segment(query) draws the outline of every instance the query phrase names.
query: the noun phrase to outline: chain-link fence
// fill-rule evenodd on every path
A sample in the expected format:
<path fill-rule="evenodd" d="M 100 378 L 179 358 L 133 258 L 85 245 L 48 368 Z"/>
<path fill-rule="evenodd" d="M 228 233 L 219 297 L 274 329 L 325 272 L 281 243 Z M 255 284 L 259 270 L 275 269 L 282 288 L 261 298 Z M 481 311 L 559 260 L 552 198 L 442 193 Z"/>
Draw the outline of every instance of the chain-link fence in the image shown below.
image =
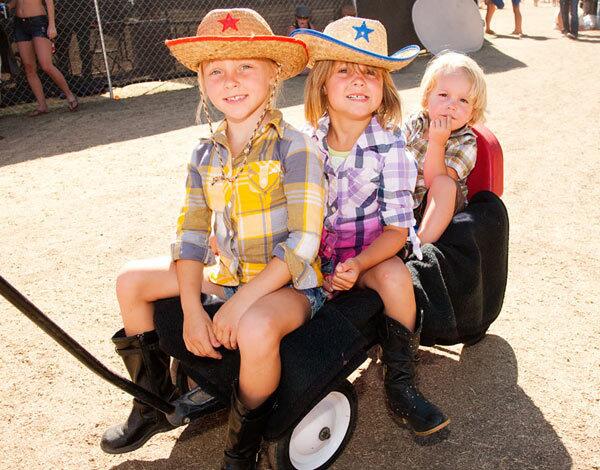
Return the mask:
<path fill-rule="evenodd" d="M 342 6 L 354 2 L 341 0 L 249 0 L 245 1 L 189 0 L 55 0 L 57 38 L 54 42 L 53 64 L 61 71 L 74 94 L 78 96 L 87 96 L 106 92 L 110 86 L 120 86 L 141 81 L 162 80 L 191 76 L 190 72 L 173 59 L 164 45 L 165 39 L 194 35 L 199 22 L 209 10 L 233 6 L 252 8 L 263 16 L 276 34 L 287 35 L 289 26 L 294 23 L 294 10 L 300 3 L 311 9 L 312 27 L 321 30 L 331 21 L 339 17 Z M 19 104 L 29 103 L 33 106 L 35 99 L 27 81 L 19 51 L 19 46 L 14 41 L 15 16 L 9 13 L 5 18 L 0 9 L 0 41 L 1 59 L 0 108 L 9 111 Z M 61 91 L 43 70 L 38 70 L 46 97 L 61 97 Z"/>

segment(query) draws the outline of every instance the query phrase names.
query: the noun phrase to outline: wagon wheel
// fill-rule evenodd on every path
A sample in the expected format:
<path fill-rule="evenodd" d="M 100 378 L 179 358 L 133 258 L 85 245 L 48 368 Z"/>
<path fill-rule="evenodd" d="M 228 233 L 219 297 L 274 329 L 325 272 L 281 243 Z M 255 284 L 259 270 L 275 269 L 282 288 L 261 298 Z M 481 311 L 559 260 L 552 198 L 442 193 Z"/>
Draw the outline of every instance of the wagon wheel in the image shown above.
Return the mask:
<path fill-rule="evenodd" d="M 357 395 L 351 383 L 345 379 L 325 395 L 303 418 L 295 427 L 287 431 L 279 440 L 267 442 L 267 454 L 272 470 L 312 470 L 328 468 L 342 452 L 350 439 L 356 426 L 357 416 Z"/>

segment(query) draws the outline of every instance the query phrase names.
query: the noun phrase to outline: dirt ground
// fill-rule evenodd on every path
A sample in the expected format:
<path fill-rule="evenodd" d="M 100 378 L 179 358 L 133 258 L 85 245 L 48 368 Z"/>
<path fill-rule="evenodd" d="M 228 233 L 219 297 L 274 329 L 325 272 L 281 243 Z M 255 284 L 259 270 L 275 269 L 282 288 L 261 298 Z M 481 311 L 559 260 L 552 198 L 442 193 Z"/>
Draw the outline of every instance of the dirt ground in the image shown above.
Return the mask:
<path fill-rule="evenodd" d="M 488 124 L 502 143 L 505 159 L 505 200 L 511 219 L 510 274 L 503 311 L 484 341 L 470 349 L 461 346 L 424 349 L 420 368 L 422 389 L 452 418 L 448 439 L 431 446 L 418 446 L 407 431 L 396 426 L 384 408 L 379 366 L 373 364 L 355 381 L 359 395 L 359 423 L 353 439 L 334 467 L 339 469 L 412 468 L 518 469 L 539 468 L 600 468 L 600 323 L 599 319 L 600 119 L 600 32 L 582 32 L 579 41 L 569 41 L 552 28 L 555 9 L 543 2 L 535 9 L 530 1 L 523 4 L 525 39 L 507 36 L 489 37 L 475 57 L 487 72 L 490 98 Z M 155 85 L 121 89 L 121 100 L 84 101 L 77 115 L 60 109 L 35 120 L 16 115 L 0 119 L 0 234 L 0 273 L 110 368 L 124 372 L 109 339 L 120 323 L 114 289 L 115 274 L 126 259 L 167 254 L 183 192 L 185 167 L 195 140 L 204 130 L 192 125 L 197 92 L 190 88 L 174 86 L 166 93 L 152 93 Z M 103 430 L 127 416 L 130 398 L 84 368 L 2 298 L 0 302 L 0 423 L 0 459 L 2 468 L 137 469 L 215 468 L 220 457 L 225 429 L 223 414 L 156 437 L 139 451 L 119 456 L 105 455 L 98 446 Z M 395 77 L 408 113 L 417 110 L 417 88 L 427 57 L 421 58 Z M 291 123 L 301 124 L 302 77 L 287 84 L 280 104 Z M 493 27 L 499 34 L 512 32 L 512 14 L 509 7 L 496 13 Z"/>

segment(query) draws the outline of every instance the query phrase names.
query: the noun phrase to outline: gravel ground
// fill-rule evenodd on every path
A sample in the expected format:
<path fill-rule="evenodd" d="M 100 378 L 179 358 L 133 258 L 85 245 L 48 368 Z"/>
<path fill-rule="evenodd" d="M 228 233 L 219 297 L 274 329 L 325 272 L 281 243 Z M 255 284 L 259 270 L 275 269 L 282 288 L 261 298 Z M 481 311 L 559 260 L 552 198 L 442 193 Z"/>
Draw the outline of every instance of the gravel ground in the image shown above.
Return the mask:
<path fill-rule="evenodd" d="M 542 2 L 537 9 L 529 1 L 523 4 L 525 39 L 506 36 L 488 37 L 483 49 L 473 55 L 487 71 L 490 94 L 488 124 L 502 143 L 505 159 L 505 200 L 511 219 L 510 272 L 504 308 L 485 341 L 473 347 L 424 348 L 420 367 L 422 388 L 453 419 L 447 439 L 433 445 L 418 445 L 406 430 L 398 428 L 384 409 L 380 366 L 371 363 L 355 381 L 359 396 L 359 422 L 354 436 L 335 469 L 414 468 L 496 469 L 501 468 L 600 468 L 598 422 L 600 418 L 599 290 L 600 144 L 599 31 L 582 33 L 579 41 L 570 41 L 552 29 L 555 9 Z M 167 253 L 183 192 L 185 167 L 194 142 L 204 129 L 192 126 L 197 92 L 183 85 L 160 86 L 171 91 L 155 93 L 155 85 L 136 85 L 119 91 L 121 100 L 84 101 L 77 115 L 60 109 L 35 120 L 16 115 L 0 120 L 0 227 L 1 274 L 109 367 L 124 372 L 108 338 L 120 326 L 113 278 L 125 260 Z M 2 468 L 78 468 L 157 469 L 214 468 L 219 461 L 225 431 L 223 414 L 156 437 L 137 452 L 113 457 L 102 452 L 97 444 L 105 427 L 122 420 L 130 406 L 128 396 L 91 374 L 4 300 L 0 300 L 0 421 L 0 441 Z M 421 58 L 395 77 L 408 113 L 417 110 L 417 87 L 428 58 Z M 302 77 L 288 82 L 280 103 L 289 122 L 302 124 Z M 512 31 L 512 14 L 509 6 L 493 18 L 497 33 Z"/>

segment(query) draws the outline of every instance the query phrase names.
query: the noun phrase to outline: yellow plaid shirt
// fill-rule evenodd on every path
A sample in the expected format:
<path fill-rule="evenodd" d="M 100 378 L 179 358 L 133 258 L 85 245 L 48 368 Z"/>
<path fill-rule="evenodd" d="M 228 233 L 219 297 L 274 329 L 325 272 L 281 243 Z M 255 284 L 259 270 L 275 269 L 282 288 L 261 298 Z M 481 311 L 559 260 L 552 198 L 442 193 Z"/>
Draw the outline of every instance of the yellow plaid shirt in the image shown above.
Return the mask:
<path fill-rule="evenodd" d="M 176 241 L 171 245 L 172 260 L 185 259 L 197 260 L 210 265 L 214 259 L 208 244 L 208 236 L 214 231 L 219 249 L 218 263 L 210 269 L 210 280 L 221 285 L 234 286 L 248 282 L 263 270 L 272 257 L 276 256 L 286 263 L 292 276 L 293 285 L 298 289 L 308 289 L 322 284 L 318 254 L 325 206 L 325 192 L 323 163 L 313 142 L 305 135 L 284 122 L 280 111 L 271 111 L 267 116 L 266 124 L 258 132 L 244 168 L 234 182 L 213 179 L 222 173 L 216 146 L 208 139 L 203 139 L 193 153 L 188 169 L 185 202 L 178 219 Z M 227 144 L 225 120 L 218 128 L 213 137 L 220 150 L 222 160 L 226 162 L 225 175 L 231 175 L 230 153 Z M 237 172 L 244 157 L 237 157 L 233 166 Z"/>

